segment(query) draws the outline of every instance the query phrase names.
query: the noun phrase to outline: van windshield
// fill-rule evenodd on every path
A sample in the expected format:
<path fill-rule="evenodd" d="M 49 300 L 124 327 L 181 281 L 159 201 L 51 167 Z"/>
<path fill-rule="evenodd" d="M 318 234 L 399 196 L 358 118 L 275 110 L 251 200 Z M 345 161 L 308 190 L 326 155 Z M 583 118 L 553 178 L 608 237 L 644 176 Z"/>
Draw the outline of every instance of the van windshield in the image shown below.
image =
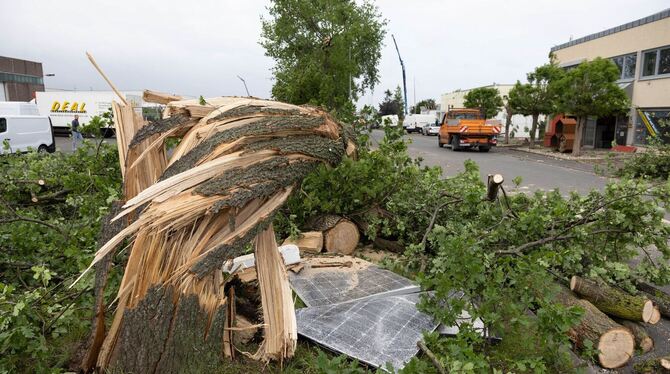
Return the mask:
<path fill-rule="evenodd" d="M 481 119 L 481 116 L 477 113 L 457 112 L 452 114 L 451 114 L 447 117 L 450 119 L 463 119 L 472 120 Z"/>
<path fill-rule="evenodd" d="M 0 118 L 0 133 L 3 133 L 7 131 L 7 123 L 5 118 Z"/>

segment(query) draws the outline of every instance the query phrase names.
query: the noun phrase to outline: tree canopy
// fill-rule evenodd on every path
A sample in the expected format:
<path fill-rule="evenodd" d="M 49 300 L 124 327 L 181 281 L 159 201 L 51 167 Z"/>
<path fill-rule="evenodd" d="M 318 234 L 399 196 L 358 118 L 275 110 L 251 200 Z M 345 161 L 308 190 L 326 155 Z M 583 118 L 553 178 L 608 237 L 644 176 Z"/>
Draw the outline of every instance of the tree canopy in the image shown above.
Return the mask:
<path fill-rule="evenodd" d="M 549 114 L 555 111 L 556 99 L 557 94 L 553 84 L 562 77 L 563 73 L 562 69 L 553 64 L 547 64 L 536 68 L 533 72 L 527 74 L 528 83 L 523 84 L 518 81 L 509 93 L 509 103 L 514 112 L 527 116 L 532 116 L 533 120 L 530 133 L 530 140 L 531 146 L 534 144 L 536 132 L 537 132 L 538 118 L 540 114 Z"/>
<path fill-rule="evenodd" d="M 581 132 L 588 116 L 600 117 L 623 113 L 630 108 L 629 100 L 626 94 L 616 83 L 620 76 L 619 70 L 614 63 L 607 59 L 597 58 L 591 61 L 582 63 L 576 67 L 566 72 L 564 76 L 556 82 L 555 87 L 557 91 L 557 110 L 577 117 L 577 125 L 572 154 L 579 155 L 581 146 Z"/>
<path fill-rule="evenodd" d="M 487 118 L 495 117 L 501 109 L 503 105 L 503 102 L 498 89 L 491 87 L 481 87 L 469 91 L 465 96 L 464 104 L 466 108 L 478 108 L 482 110 L 482 114 Z"/>
<path fill-rule="evenodd" d="M 266 50 L 266 55 L 273 58 L 276 64 L 273 70 L 275 82 L 271 92 L 275 99 L 296 104 L 308 103 L 323 106 L 330 110 L 340 111 L 358 98 L 366 89 L 371 88 L 379 81 L 378 63 L 381 56 L 382 41 L 386 33 L 386 20 L 382 19 L 378 9 L 367 0 L 359 4 L 352 0 L 340 0 L 336 1 L 324 0 L 274 0 L 268 8 L 270 17 L 262 20 L 261 44 Z"/>
<path fill-rule="evenodd" d="M 386 115 L 398 115 L 399 117 L 403 117 L 404 109 L 401 91 L 399 85 L 394 92 L 387 90 L 384 93 L 384 98 L 379 105 L 379 115 L 383 116 Z"/>
<path fill-rule="evenodd" d="M 421 112 L 421 108 L 424 107 L 429 110 L 433 110 L 436 109 L 436 103 L 434 99 L 425 99 L 418 102 L 413 106 L 410 109 L 410 113 L 416 114 L 420 114 Z"/>

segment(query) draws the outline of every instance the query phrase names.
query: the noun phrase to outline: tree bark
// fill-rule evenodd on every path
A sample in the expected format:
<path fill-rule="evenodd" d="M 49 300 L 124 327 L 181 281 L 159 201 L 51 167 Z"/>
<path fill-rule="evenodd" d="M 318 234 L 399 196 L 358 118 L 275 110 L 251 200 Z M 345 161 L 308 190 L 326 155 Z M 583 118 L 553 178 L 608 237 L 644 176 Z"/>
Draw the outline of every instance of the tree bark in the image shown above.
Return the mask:
<path fill-rule="evenodd" d="M 667 356 L 652 358 L 648 360 L 637 363 L 634 368 L 636 373 L 647 374 L 670 373 L 670 355 Z"/>
<path fill-rule="evenodd" d="M 503 175 L 499 174 L 489 174 L 487 182 L 487 201 L 496 201 L 498 193 L 500 187 L 504 181 Z"/>
<path fill-rule="evenodd" d="M 146 297 L 133 308 L 124 311 L 123 322 L 118 335 L 118 339 L 107 366 L 108 372 L 145 373 L 200 373 L 212 370 L 225 364 L 222 353 L 223 335 L 227 307 L 225 303 L 217 308 L 210 323 L 207 312 L 200 306 L 197 295 L 180 295 L 175 304 L 175 290 L 170 286 L 154 286 L 147 292 Z"/>
<path fill-rule="evenodd" d="M 587 118 L 585 117 L 578 117 L 576 122 L 575 129 L 574 140 L 572 150 L 572 156 L 581 156 L 582 135 L 583 131 Z"/>
<path fill-rule="evenodd" d="M 591 280 L 582 278 L 577 276 L 573 276 L 570 283 L 570 289 L 589 301 L 604 313 L 617 317 L 633 321 L 639 321 L 647 323 L 651 322 L 655 307 L 651 300 L 641 297 L 633 296 L 609 286 L 597 283 Z"/>
<path fill-rule="evenodd" d="M 627 329 L 616 323 L 592 304 L 585 300 L 579 299 L 568 290 L 561 286 L 559 293 L 556 296 L 557 301 L 565 306 L 570 307 L 575 306 L 580 307 L 584 310 L 584 314 L 579 324 L 573 327 L 568 333 L 569 337 L 579 349 L 584 348 L 585 341 L 589 340 L 594 343 L 595 348 L 599 350 L 598 359 L 601 366 L 605 368 L 617 368 L 626 364 L 631 358 L 634 352 L 635 343 L 633 334 Z"/>
<path fill-rule="evenodd" d="M 656 287 L 650 284 L 643 282 L 637 282 L 636 286 L 638 290 L 642 291 L 644 295 L 654 302 L 658 308 L 661 315 L 665 316 L 666 318 L 670 318 L 670 295 L 669 295 Z"/>
<path fill-rule="evenodd" d="M 394 253 L 402 254 L 406 248 L 397 241 L 385 239 L 380 237 L 376 237 L 373 242 L 373 246 L 378 249 Z"/>
<path fill-rule="evenodd" d="M 643 352 L 641 353 L 646 353 L 652 350 L 654 346 L 654 341 L 648 334 L 642 324 L 636 322 L 620 319 L 615 320 L 626 328 L 627 328 L 634 334 L 636 346 Z"/>
<path fill-rule="evenodd" d="M 109 274 L 112 264 L 112 259 L 116 251 L 112 251 L 104 257 L 104 259 L 96 265 L 94 293 L 95 291 L 95 303 L 92 321 L 91 333 L 86 343 L 88 349 L 79 366 L 83 372 L 89 372 L 95 368 L 98 355 L 104 340 L 106 331 L 105 320 L 105 312 L 106 308 L 104 296 Z M 123 201 L 114 201 L 109 213 L 103 218 L 101 226 L 101 232 L 98 239 L 98 247 L 100 247 L 121 231 L 125 226 L 126 219 L 121 219 L 113 222 L 111 221 L 116 215 L 122 211 Z"/>
<path fill-rule="evenodd" d="M 537 128 L 538 122 L 539 114 L 533 114 L 532 117 L 532 123 L 530 133 L 530 139 L 529 146 L 530 148 L 534 148 L 535 144 Z"/>
<path fill-rule="evenodd" d="M 509 134 L 513 113 L 509 104 L 505 106 L 506 112 L 505 133 L 505 144 L 509 144 L 510 139 Z"/>

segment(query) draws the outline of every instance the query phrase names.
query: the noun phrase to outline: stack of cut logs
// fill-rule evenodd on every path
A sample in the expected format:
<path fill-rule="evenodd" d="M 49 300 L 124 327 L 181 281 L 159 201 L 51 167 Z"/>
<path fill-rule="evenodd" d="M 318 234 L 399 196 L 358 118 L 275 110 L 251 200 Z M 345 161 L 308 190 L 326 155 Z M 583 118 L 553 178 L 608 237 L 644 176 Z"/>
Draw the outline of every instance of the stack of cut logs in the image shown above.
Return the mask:
<path fill-rule="evenodd" d="M 312 220 L 306 226 L 313 231 L 302 232 L 298 238 L 289 238 L 285 240 L 283 244 L 294 244 L 298 246 L 301 252 L 312 253 L 319 253 L 324 250 L 329 253 L 334 253 L 348 255 L 352 254 L 357 247 L 360 237 L 358 228 L 351 220 L 335 215 L 322 215 Z"/>
<path fill-rule="evenodd" d="M 598 359 L 601 366 L 605 368 L 618 368 L 628 363 L 633 356 L 636 348 L 642 353 L 646 353 L 652 350 L 654 346 L 654 340 L 646 333 L 645 324 L 657 324 L 663 315 L 670 318 L 670 311 L 667 307 L 670 298 L 650 285 L 644 284 L 641 288 L 654 293 L 641 292 L 641 295 L 634 296 L 624 291 L 591 280 L 575 276 L 571 278 L 570 287 L 571 292 L 563 287 L 557 296 L 557 302 L 569 307 L 575 306 L 580 307 L 584 310 L 584 314 L 579 324 L 569 331 L 569 336 L 577 348 L 584 348 L 587 341 L 591 341 L 599 352 Z M 670 357 L 655 359 L 653 364 L 670 370 Z"/>

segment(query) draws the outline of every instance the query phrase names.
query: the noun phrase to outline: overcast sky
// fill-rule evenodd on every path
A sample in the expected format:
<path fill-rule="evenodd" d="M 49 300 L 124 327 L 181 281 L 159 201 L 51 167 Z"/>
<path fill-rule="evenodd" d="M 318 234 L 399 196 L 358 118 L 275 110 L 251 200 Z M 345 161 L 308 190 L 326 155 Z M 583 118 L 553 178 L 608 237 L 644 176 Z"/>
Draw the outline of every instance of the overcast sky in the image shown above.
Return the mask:
<path fill-rule="evenodd" d="M 108 88 L 86 59 L 85 51 L 90 51 L 110 77 L 123 90 L 151 89 L 194 96 L 245 95 L 244 87 L 236 75 L 244 77 L 253 96 L 269 97 L 272 85 L 271 70 L 273 62 L 259 45 L 261 18 L 270 0 L 145 1 L 133 0 L 78 0 L 74 1 L 0 0 L 0 55 L 42 62 L 45 74 L 53 73 L 56 77 L 44 77 L 47 88 L 90 90 L 104 90 Z M 377 0 L 376 4 L 388 22 L 388 33 L 380 62 L 381 81 L 374 91 L 361 98 L 359 104 L 378 104 L 384 90 L 402 83 L 401 71 L 391 36 L 395 35 L 407 69 L 409 103 L 426 98 L 438 99 L 442 93 L 494 83 L 513 83 L 537 65 L 545 63 L 551 46 L 658 12 L 670 6 L 669 0 L 505 0 L 472 0 L 459 2 L 440 0 Z"/>

